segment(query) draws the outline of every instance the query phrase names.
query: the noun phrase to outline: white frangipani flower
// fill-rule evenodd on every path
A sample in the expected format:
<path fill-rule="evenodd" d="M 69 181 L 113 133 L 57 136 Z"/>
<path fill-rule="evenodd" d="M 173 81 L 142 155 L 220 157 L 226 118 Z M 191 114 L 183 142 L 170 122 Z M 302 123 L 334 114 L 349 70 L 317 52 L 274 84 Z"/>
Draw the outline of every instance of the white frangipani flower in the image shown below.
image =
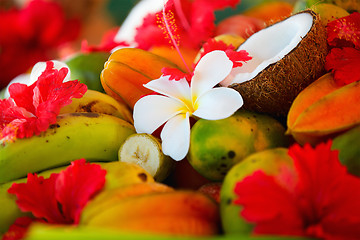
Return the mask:
<path fill-rule="evenodd" d="M 201 58 L 194 71 L 190 87 L 185 78 L 178 80 L 169 80 L 169 76 L 163 76 L 144 85 L 145 87 L 163 95 L 149 95 L 142 98 L 135 104 L 133 116 L 134 118 L 134 125 L 138 133 L 145 133 L 152 134 L 156 129 L 165 124 L 161 132 L 162 147 L 164 154 L 168 155 L 178 161 L 182 159 L 187 155 L 190 144 L 190 116 L 211 120 L 216 120 L 226 118 L 230 116 L 244 104 L 241 95 L 234 89 L 223 87 L 214 87 L 228 76 L 233 66 L 233 62 L 229 60 L 224 51 L 220 51 L 216 50 L 209 53 Z"/>

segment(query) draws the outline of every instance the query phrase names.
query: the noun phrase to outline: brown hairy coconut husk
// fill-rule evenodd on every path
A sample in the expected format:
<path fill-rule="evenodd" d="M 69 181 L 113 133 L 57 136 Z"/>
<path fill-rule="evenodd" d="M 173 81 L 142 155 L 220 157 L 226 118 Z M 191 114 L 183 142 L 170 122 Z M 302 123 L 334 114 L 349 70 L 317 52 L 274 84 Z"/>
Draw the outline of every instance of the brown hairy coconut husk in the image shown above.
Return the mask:
<path fill-rule="evenodd" d="M 232 73 L 220 85 L 230 87 L 236 89 L 242 96 L 244 100 L 244 108 L 253 111 L 265 113 L 280 119 L 285 119 L 292 102 L 299 93 L 303 89 L 319 77 L 325 73 L 324 67 L 327 51 L 326 29 L 321 23 L 317 14 L 309 9 L 305 11 L 295 14 L 260 31 L 254 34 L 241 45 L 238 50 L 246 50 L 253 59 L 244 64 L 242 67 L 233 69 Z"/>

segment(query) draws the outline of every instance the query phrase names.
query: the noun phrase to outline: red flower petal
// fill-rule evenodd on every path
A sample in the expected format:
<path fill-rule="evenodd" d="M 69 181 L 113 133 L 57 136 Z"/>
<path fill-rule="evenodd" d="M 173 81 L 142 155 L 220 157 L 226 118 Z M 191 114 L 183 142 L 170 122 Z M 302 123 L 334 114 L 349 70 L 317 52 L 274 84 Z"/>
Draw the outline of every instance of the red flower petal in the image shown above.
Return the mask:
<path fill-rule="evenodd" d="M 183 72 L 178 69 L 174 68 L 172 68 L 164 67 L 161 71 L 164 76 L 170 76 L 169 80 L 175 80 L 177 81 L 184 78 L 190 83 L 191 82 L 192 74 L 186 73 Z"/>
<path fill-rule="evenodd" d="M 102 169 L 99 164 L 94 164 L 86 163 L 85 159 L 81 159 L 73 162 L 71 164 L 67 169 L 61 172 L 56 182 L 56 198 L 62 207 L 62 212 L 65 218 L 76 224 L 79 222 L 82 209 L 91 198 L 102 189 L 105 183 L 105 179 L 106 171 Z"/>
<path fill-rule="evenodd" d="M 305 145 L 302 149 L 299 145 L 295 145 L 289 149 L 289 155 L 293 158 L 295 167 L 299 175 L 299 182 L 296 189 L 297 196 L 301 199 L 300 196 L 304 196 L 302 201 L 298 201 L 304 215 L 306 222 L 308 234 L 317 237 L 345 239 L 357 239 L 360 235 L 360 200 L 360 179 L 347 173 L 346 167 L 341 164 L 338 158 L 338 151 L 331 151 L 331 143 L 330 141 L 325 144 L 320 144 L 314 149 L 309 145 Z M 322 235 L 316 235 L 317 232 L 311 232 L 314 225 L 321 228 Z"/>
<path fill-rule="evenodd" d="M 7 232 L 2 236 L 2 240 L 19 240 L 24 238 L 26 234 L 28 229 L 35 219 L 28 217 L 19 217 L 21 218 L 17 218 L 14 223 L 10 226 Z"/>
<path fill-rule="evenodd" d="M 1 114 L 0 122 L 1 138 L 5 138 L 10 141 L 15 137 L 22 138 L 40 134 L 40 132 L 44 131 L 52 124 L 56 122 L 56 118 L 59 113 L 61 108 L 66 105 L 71 103 L 71 98 L 80 98 L 87 90 L 87 86 L 77 81 L 73 81 L 63 82 L 67 74 L 68 70 L 66 67 L 59 70 L 53 69 L 54 63 L 49 61 L 44 72 L 39 77 L 37 81 L 30 86 L 19 83 L 12 84 L 9 88 L 10 98 L 9 102 L 2 101 L 0 104 L 0 109 L 5 110 Z M 11 108 L 6 111 L 6 107 L 13 102 Z"/>
<path fill-rule="evenodd" d="M 187 0 L 168 0 L 165 6 L 166 11 L 171 11 L 175 16 L 175 22 L 177 29 L 177 33 L 179 36 L 180 45 L 184 47 L 200 49 L 202 44 L 209 38 L 213 36 L 215 27 L 214 20 L 215 22 L 215 16 L 214 11 L 227 7 L 236 5 L 240 0 L 229 0 L 225 1 L 221 0 L 197 0 L 193 1 Z M 160 28 L 158 28 L 158 21 L 157 16 L 161 16 L 162 12 L 148 15 L 143 21 L 143 25 L 137 28 L 137 33 L 135 37 L 135 40 L 139 48 L 148 49 L 153 46 L 158 45 L 169 45 L 168 41 Z"/>
<path fill-rule="evenodd" d="M 345 167 L 340 164 L 337 151 L 331 151 L 331 142 L 320 144 L 314 149 L 308 145 L 302 147 L 295 145 L 290 148 L 288 153 L 293 159 L 297 176 L 289 174 L 285 179 L 296 180 L 295 187 L 286 187 L 286 182 L 280 180 L 283 173 L 278 176 L 268 176 L 259 171 L 239 182 L 234 190 L 238 197 L 234 203 L 244 206 L 241 215 L 247 220 L 255 224 L 254 232 L 264 234 L 281 234 L 302 235 L 312 237 L 330 239 L 357 239 L 360 235 L 360 183 L 360 179 L 348 174 Z"/>
<path fill-rule="evenodd" d="M 37 218 L 41 219 L 45 219 L 50 223 L 67 223 L 64 218 L 58 206 L 58 202 L 55 197 L 55 184 L 58 174 L 51 174 L 50 178 L 46 179 L 39 177 L 35 174 L 28 174 L 27 181 L 26 183 L 15 183 L 9 188 L 8 193 L 16 195 L 17 199 L 16 203 L 21 210 L 25 212 L 30 212 Z"/>
<path fill-rule="evenodd" d="M 327 24 L 328 40 L 329 45 L 335 47 L 351 47 L 360 48 L 360 13 L 355 12 L 349 15 L 330 22 Z"/>
<path fill-rule="evenodd" d="M 37 1 L 30 1 L 21 9 L 13 9 L 8 11 L 0 10 L 0 66 L 0 89 L 4 87 L 14 78 L 19 74 L 24 73 L 36 63 L 40 61 L 44 61 L 56 58 L 54 55 L 59 45 L 75 40 L 78 36 L 80 32 L 80 21 L 77 19 L 66 19 L 63 9 L 57 2 L 51 1 L 35 0 Z"/>
<path fill-rule="evenodd" d="M 332 71 L 335 80 L 338 85 L 345 85 L 360 80 L 360 71 L 353 71 L 360 68 L 360 50 L 353 48 L 346 47 L 344 48 L 333 48 L 327 56 L 326 59 L 325 67 L 327 71 Z"/>
<path fill-rule="evenodd" d="M 287 190 L 278 184 L 274 177 L 268 176 L 263 171 L 256 171 L 254 174 L 237 183 L 234 191 L 239 198 L 233 202 L 244 207 L 240 214 L 248 221 L 255 224 L 254 233 L 259 234 L 299 235 L 303 235 L 302 227 L 303 223 L 301 217 L 301 213 L 295 204 L 293 204 L 295 201 L 294 196 L 290 194 Z"/>
<path fill-rule="evenodd" d="M 250 60 L 253 58 L 249 56 L 249 54 L 245 50 L 237 51 L 235 50 L 234 46 L 230 45 L 228 45 L 222 41 L 220 40 L 218 41 L 212 38 L 207 41 L 203 46 L 203 51 L 201 52 L 200 59 L 205 55 L 210 52 L 216 50 L 221 50 L 225 52 L 228 57 L 233 63 L 233 68 L 242 66 L 241 62 L 245 62 Z"/>
<path fill-rule="evenodd" d="M 17 199 L 16 203 L 21 210 L 27 212 L 31 212 L 37 219 L 45 219 L 48 223 L 67 224 L 78 224 L 82 209 L 86 204 L 97 192 L 101 190 L 105 183 L 105 179 L 106 171 L 101 169 L 100 165 L 86 163 L 84 159 L 80 159 L 71 163 L 71 165 L 63 171 L 58 174 L 52 174 L 49 178 L 45 179 L 36 175 L 28 174 L 28 178 L 26 183 L 15 183 L 9 188 L 8 193 L 16 195 Z"/>

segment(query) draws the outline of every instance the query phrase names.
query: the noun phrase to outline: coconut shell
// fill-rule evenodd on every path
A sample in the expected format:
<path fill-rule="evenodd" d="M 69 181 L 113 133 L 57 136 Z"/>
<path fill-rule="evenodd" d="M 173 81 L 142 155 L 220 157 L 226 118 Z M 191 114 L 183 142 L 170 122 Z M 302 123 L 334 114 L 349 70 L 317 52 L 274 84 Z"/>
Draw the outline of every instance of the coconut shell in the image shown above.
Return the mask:
<path fill-rule="evenodd" d="M 268 66 L 255 77 L 248 81 L 238 84 L 231 84 L 230 87 L 240 92 L 244 100 L 244 108 L 252 111 L 266 113 L 279 119 L 285 119 L 292 103 L 296 96 L 307 86 L 325 73 L 324 65 L 326 56 L 328 51 L 327 46 L 326 29 L 321 23 L 318 15 L 309 9 L 299 13 L 307 12 L 311 14 L 314 20 L 311 28 L 307 34 L 292 51 L 277 62 Z M 247 41 L 252 41 L 250 37 Z"/>

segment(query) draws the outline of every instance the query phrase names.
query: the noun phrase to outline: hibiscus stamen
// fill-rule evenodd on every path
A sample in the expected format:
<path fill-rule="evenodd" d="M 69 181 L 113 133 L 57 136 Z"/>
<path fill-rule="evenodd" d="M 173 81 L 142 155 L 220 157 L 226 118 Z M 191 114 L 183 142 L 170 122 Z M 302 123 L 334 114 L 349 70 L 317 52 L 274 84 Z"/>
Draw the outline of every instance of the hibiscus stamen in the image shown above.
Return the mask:
<path fill-rule="evenodd" d="M 190 69 L 185 60 L 179 48 L 180 37 L 177 33 L 176 35 L 177 27 L 175 20 L 174 14 L 173 12 L 169 10 L 166 14 L 165 8 L 165 4 L 164 2 L 164 7 L 162 11 L 162 15 L 161 17 L 157 16 L 159 18 L 158 25 L 163 31 L 166 37 L 170 39 L 169 43 L 173 45 L 180 57 L 188 73 L 191 73 Z"/>

